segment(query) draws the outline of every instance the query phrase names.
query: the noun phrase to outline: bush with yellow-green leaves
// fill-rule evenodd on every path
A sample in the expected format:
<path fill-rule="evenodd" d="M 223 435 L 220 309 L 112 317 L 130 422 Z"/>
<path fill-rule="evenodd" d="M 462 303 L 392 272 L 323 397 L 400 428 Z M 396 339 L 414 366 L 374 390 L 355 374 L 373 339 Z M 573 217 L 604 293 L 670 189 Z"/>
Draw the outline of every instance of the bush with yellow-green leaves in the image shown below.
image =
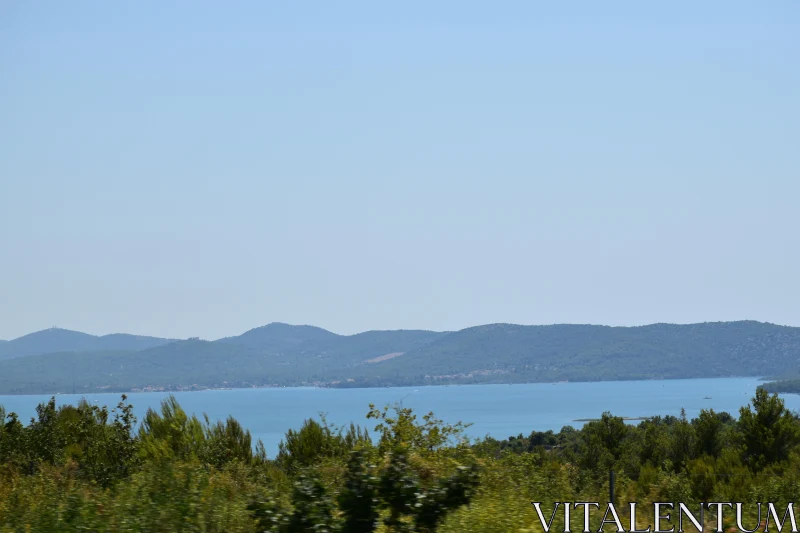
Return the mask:
<path fill-rule="evenodd" d="M 800 423 L 778 398 L 760 390 L 735 420 L 730 414 L 703 411 L 698 418 L 658 417 L 633 426 L 609 414 L 578 429 L 530 433 L 504 439 L 467 440 L 464 423 L 448 424 L 430 414 L 420 417 L 406 408 L 369 408 L 367 419 L 373 434 L 357 425 L 337 429 L 323 420 L 307 420 L 299 429 L 288 431 L 274 460 L 233 417 L 217 423 L 187 415 L 172 396 L 163 402 L 160 411 L 149 410 L 138 428 L 126 398 L 111 410 L 86 403 L 56 408 L 54 399 L 40 406 L 30 424 L 22 424 L 15 414 L 0 411 L 0 532 L 211 532 L 294 533 L 309 532 L 364 533 L 383 532 L 502 533 L 543 531 L 530 501 L 540 501 L 545 508 L 555 502 L 608 501 L 609 471 L 615 471 L 617 503 L 637 502 L 768 501 L 778 504 L 800 500 Z M 563 530 L 563 515 L 555 514 L 553 530 Z M 573 516 L 573 527 L 584 520 L 579 512 Z M 592 516 L 593 528 L 602 517 Z"/>

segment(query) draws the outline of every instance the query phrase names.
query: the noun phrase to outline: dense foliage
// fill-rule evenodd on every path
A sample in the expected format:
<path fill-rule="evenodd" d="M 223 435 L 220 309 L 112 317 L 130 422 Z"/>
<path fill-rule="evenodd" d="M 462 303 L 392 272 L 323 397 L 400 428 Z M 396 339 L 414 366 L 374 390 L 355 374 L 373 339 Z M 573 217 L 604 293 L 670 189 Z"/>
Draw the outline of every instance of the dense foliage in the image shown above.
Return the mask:
<path fill-rule="evenodd" d="M 610 470 L 616 473 L 616 502 L 766 501 L 785 504 L 800 499 L 800 423 L 779 398 L 759 388 L 751 403 L 734 416 L 705 409 L 697 418 L 659 417 L 633 425 L 607 413 L 578 430 L 567 426 L 559 432 L 533 432 L 504 440 L 486 439 L 471 442 L 464 437 L 464 424 L 449 425 L 429 414 L 419 418 L 409 409 L 370 407 L 366 419 L 375 425 L 371 432 L 357 425 L 337 428 L 322 420 L 307 420 L 300 429 L 288 431 L 277 456 L 271 459 L 233 418 L 218 423 L 188 415 L 172 397 L 164 401 L 159 412 L 150 410 L 138 425 L 125 398 L 112 410 L 86 403 L 57 407 L 54 400 L 39 406 L 36 416 L 24 425 L 14 413 L 0 412 L 0 532 L 92 531 L 97 532 L 330 532 L 351 533 L 396 532 L 497 533 L 542 531 L 530 502 L 607 501 Z"/>
<path fill-rule="evenodd" d="M 406 331 L 374 331 L 346 336 L 309 326 L 272 324 L 232 337 L 211 342 L 194 339 L 179 341 L 128 336 L 95 337 L 62 330 L 48 330 L 0 344 L 0 393 L 124 392 L 148 387 L 179 390 L 195 388 L 310 385 L 340 387 L 361 387 L 442 384 L 620 380 L 742 376 L 783 376 L 796 370 L 800 339 L 800 329 L 748 321 L 681 325 L 659 324 L 640 327 L 611 327 L 587 325 L 522 326 L 509 324 L 485 325 L 454 332 Z"/>

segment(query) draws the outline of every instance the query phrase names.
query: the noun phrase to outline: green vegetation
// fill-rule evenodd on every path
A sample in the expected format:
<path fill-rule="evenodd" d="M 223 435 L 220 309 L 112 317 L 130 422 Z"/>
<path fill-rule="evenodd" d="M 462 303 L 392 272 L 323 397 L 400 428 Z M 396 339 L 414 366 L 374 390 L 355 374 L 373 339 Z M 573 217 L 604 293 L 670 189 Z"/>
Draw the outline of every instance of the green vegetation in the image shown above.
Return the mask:
<path fill-rule="evenodd" d="M 344 337 L 316 327 L 272 324 L 233 337 L 211 342 L 196 339 L 181 341 L 115 335 L 99 337 L 61 330 L 48 330 L 3 343 L 0 349 L 10 359 L 0 360 L 0 394 L 122 392 L 153 389 L 170 390 L 278 386 L 372 387 L 444 384 L 585 381 L 783 375 L 796 368 L 800 344 L 800 329 L 753 322 L 735 322 L 686 325 L 659 324 L 634 328 L 578 325 L 530 326 L 496 324 L 447 333 L 420 331 L 374 331 Z M 63 346 L 57 353 L 31 355 L 37 348 Z"/>
<path fill-rule="evenodd" d="M 101 336 L 95 336 L 84 333 L 56 328 L 50 328 L 9 341 L 0 341 L 0 360 L 16 357 L 58 352 L 75 351 L 83 352 L 96 351 L 111 351 L 115 350 L 132 351 L 143 350 L 173 342 L 172 340 L 160 338 L 123 334 L 113 334 Z"/>
<path fill-rule="evenodd" d="M 760 387 L 771 393 L 791 393 L 800 394 L 800 379 L 785 379 L 766 383 Z"/>
<path fill-rule="evenodd" d="M 609 471 L 616 471 L 616 502 L 768 501 L 783 505 L 800 498 L 800 421 L 786 409 L 780 399 L 759 388 L 750 405 L 740 410 L 738 421 L 726 413 L 704 411 L 694 420 L 678 417 L 653 418 L 633 426 L 607 413 L 578 430 L 567 426 L 559 432 L 535 432 L 503 440 L 488 438 L 471 442 L 464 437 L 464 424 L 449 425 L 429 414 L 419 419 L 410 409 L 370 407 L 367 418 L 371 431 L 356 425 L 338 429 L 323 420 L 307 420 L 299 429 L 289 431 L 274 459 L 233 419 L 215 423 L 186 414 L 172 397 L 163 402 L 160 412 L 149 410 L 139 427 L 125 398 L 113 409 L 86 404 L 56 408 L 54 400 L 39 406 L 36 417 L 24 426 L 15 414 L 0 411 L 0 532 L 253 532 L 296 533 L 312 531 L 349 533 L 394 532 L 497 533 L 542 531 L 530 501 L 607 501 Z M 591 515 L 594 528 L 602 517 Z"/>

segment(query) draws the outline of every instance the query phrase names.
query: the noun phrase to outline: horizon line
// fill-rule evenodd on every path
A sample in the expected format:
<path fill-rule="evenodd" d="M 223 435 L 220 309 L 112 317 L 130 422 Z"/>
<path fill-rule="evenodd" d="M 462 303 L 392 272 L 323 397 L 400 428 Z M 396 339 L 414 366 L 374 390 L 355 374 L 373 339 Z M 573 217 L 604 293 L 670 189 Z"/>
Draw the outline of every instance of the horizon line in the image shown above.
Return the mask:
<path fill-rule="evenodd" d="M 195 335 L 187 337 L 165 337 L 146 334 L 130 333 L 119 331 L 101 334 L 89 333 L 85 331 L 54 326 L 30 332 L 11 339 L 0 339 L 0 342 L 12 342 L 33 335 L 51 330 L 59 330 L 87 335 L 98 338 L 114 335 L 127 335 L 160 339 L 178 342 L 196 339 L 207 342 L 214 342 L 225 339 L 237 337 L 252 331 L 273 325 L 279 325 L 299 328 L 306 327 L 318 329 L 339 336 L 348 337 L 373 332 L 412 331 L 422 331 L 434 333 L 452 333 L 480 327 L 493 326 L 547 327 L 560 326 L 585 326 L 609 328 L 623 328 L 628 329 L 663 325 L 672 326 L 686 326 L 712 324 L 753 322 L 760 324 L 792 328 L 800 327 L 791 325 L 753 319 L 739 319 L 737 320 L 723 320 L 696 322 L 656 322 L 634 325 L 616 325 L 589 323 L 558 322 L 554 323 L 527 324 L 508 322 L 495 322 L 479 324 L 451 330 L 444 330 L 417 328 L 376 329 L 363 330 L 355 333 L 345 334 L 335 332 L 323 327 L 310 324 L 296 324 L 274 321 L 245 330 L 238 334 L 224 336 L 212 339 Z"/>

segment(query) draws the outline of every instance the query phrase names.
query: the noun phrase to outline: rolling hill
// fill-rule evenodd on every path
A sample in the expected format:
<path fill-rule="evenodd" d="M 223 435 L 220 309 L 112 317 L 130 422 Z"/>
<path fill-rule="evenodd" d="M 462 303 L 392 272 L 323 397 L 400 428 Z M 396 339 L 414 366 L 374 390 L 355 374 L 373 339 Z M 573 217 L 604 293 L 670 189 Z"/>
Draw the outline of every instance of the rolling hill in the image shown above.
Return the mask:
<path fill-rule="evenodd" d="M 174 342 L 169 339 L 123 334 L 112 334 L 101 336 L 96 336 L 80 332 L 57 328 L 51 328 L 23 336 L 13 340 L 0 342 L 0 360 L 42 354 L 64 351 L 74 351 L 79 352 L 105 350 L 124 350 L 137 351 Z"/>
<path fill-rule="evenodd" d="M 155 389 L 174 390 L 217 387 L 304 386 L 354 387 L 470 383 L 504 383 L 744 376 L 784 375 L 800 368 L 800 329 L 750 321 L 683 325 L 660 324 L 638 327 L 614 327 L 587 325 L 524 326 L 511 324 L 484 325 L 453 332 L 436 332 L 415 330 L 371 331 L 353 335 L 339 335 L 317 327 L 275 323 L 216 341 L 187 340 L 181 341 L 124 335 L 98 337 L 64 330 L 47 330 L 9 341 L 15 345 L 15 355 L 0 362 L 0 393 L 50 393 L 145 390 Z M 49 347 L 52 353 L 40 353 Z"/>
<path fill-rule="evenodd" d="M 760 376 L 784 373 L 800 367 L 800 329 L 748 321 L 684 325 L 660 324 L 638 327 L 615 327 L 583 325 L 522 326 L 509 324 L 484 325 L 455 332 L 383 364 L 356 380 L 356 384 L 371 384 L 400 375 L 411 383 L 466 382 L 596 381 L 607 380 L 742 376 Z"/>

